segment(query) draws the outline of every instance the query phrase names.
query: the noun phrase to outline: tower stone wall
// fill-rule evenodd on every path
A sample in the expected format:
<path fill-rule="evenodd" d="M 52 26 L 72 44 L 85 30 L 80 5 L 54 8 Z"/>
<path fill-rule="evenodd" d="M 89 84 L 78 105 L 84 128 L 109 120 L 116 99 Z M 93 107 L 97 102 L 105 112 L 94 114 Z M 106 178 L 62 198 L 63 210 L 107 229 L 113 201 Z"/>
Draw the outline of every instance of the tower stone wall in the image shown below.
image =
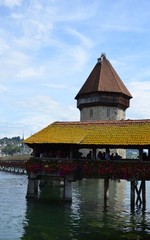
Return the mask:
<path fill-rule="evenodd" d="M 125 110 L 120 108 L 107 106 L 93 106 L 91 107 L 84 107 L 80 112 L 80 121 L 89 121 L 106 120 L 125 120 L 126 117 Z"/>

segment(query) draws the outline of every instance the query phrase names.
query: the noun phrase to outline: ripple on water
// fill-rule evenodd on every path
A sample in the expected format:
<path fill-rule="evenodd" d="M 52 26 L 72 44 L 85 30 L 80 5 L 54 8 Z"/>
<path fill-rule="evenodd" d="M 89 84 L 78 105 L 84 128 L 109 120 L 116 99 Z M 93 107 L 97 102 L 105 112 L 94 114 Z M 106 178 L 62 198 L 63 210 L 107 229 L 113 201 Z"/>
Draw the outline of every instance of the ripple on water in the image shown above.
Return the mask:
<path fill-rule="evenodd" d="M 0 172 L 0 240 L 4 240 L 6 239 L 11 240 L 15 240 L 20 239 L 24 230 L 23 229 L 22 223 L 25 217 L 26 209 L 26 202 L 25 198 L 26 190 L 27 176 L 23 175 L 16 175 L 18 176 L 8 173 Z"/>

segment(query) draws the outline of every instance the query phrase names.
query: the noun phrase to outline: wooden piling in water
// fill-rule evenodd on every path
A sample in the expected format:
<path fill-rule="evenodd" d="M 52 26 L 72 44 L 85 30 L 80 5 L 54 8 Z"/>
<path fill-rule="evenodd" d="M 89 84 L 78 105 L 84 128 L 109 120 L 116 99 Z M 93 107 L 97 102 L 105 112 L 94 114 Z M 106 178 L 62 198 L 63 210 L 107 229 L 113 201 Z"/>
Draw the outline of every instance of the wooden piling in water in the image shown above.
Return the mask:
<path fill-rule="evenodd" d="M 109 179 L 104 179 L 104 206 L 107 206 L 107 202 L 109 194 Z"/>
<path fill-rule="evenodd" d="M 130 202 L 131 210 L 134 210 L 135 208 L 135 206 L 140 207 L 142 207 L 142 210 L 145 210 L 146 206 L 146 182 L 145 180 L 137 181 L 133 180 L 132 182 L 131 180 L 130 187 Z M 140 186 L 139 184 L 140 182 Z"/>

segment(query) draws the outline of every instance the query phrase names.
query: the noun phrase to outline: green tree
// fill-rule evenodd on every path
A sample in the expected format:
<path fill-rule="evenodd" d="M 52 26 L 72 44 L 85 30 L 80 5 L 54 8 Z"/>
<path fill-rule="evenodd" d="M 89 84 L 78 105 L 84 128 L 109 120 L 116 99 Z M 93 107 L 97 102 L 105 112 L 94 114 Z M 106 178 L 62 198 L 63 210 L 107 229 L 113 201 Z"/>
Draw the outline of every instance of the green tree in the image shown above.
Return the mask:
<path fill-rule="evenodd" d="M 2 152 L 3 153 L 7 155 L 12 155 L 16 153 L 19 153 L 21 149 L 21 147 L 19 146 L 13 146 L 10 145 L 3 147 Z"/>

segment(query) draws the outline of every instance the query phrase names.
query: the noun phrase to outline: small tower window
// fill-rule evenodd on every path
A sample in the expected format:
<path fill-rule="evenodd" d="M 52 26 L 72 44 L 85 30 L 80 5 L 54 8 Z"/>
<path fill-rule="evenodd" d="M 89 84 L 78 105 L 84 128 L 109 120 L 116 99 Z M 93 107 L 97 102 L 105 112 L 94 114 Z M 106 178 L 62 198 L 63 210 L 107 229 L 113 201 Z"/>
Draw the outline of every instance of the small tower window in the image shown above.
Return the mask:
<path fill-rule="evenodd" d="M 94 118 L 93 117 L 93 109 L 90 109 L 90 119 Z"/>
<path fill-rule="evenodd" d="M 107 117 L 110 117 L 110 109 L 107 109 Z"/>

